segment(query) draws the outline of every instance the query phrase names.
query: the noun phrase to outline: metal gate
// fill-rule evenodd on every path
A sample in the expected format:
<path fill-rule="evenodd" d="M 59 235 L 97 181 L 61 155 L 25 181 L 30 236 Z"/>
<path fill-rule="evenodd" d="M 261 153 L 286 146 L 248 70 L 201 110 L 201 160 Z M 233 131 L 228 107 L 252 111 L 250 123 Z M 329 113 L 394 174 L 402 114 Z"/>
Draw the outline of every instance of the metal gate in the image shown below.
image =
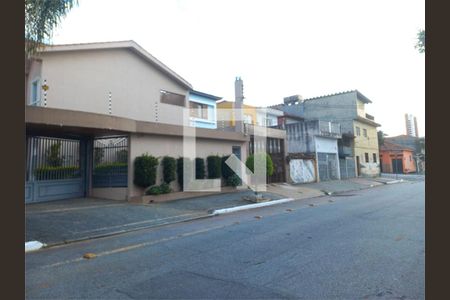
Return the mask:
<path fill-rule="evenodd" d="M 37 136 L 27 136 L 26 141 L 25 202 L 29 203 L 63 199 L 81 197 L 85 195 L 84 166 L 85 152 L 84 143 L 79 140 Z"/>
<path fill-rule="evenodd" d="M 402 174 L 403 172 L 403 162 L 402 158 L 398 159 L 392 159 L 392 172 L 395 174 Z"/>
<path fill-rule="evenodd" d="M 340 159 L 339 160 L 340 173 L 341 179 L 355 178 L 356 176 L 355 161 L 353 157 L 349 157 Z"/>
<path fill-rule="evenodd" d="M 318 157 L 318 168 L 319 178 L 321 181 L 334 180 L 338 179 L 337 156 L 334 152 L 334 154 L 330 153 L 317 153 Z"/>
<path fill-rule="evenodd" d="M 110 137 L 108 138 L 99 138 L 94 140 L 93 155 L 93 164 L 92 185 L 94 188 L 103 187 L 127 187 L 128 183 L 128 137 Z"/>

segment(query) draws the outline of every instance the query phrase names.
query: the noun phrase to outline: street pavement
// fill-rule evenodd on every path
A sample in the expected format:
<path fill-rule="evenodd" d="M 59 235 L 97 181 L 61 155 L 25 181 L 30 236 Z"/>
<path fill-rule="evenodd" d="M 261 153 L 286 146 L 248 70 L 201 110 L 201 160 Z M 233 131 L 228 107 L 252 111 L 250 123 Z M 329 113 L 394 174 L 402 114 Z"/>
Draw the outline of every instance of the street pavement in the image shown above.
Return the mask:
<path fill-rule="evenodd" d="M 83 299 L 312 299 L 424 299 L 424 181 L 417 181 L 382 186 L 303 201 L 299 201 L 209 218 L 148 229 L 46 249 L 26 254 L 26 298 L 31 299 L 45 298 L 62 299 L 74 298 Z M 93 253 L 97 257 L 90 259 L 82 258 L 85 253 Z"/>

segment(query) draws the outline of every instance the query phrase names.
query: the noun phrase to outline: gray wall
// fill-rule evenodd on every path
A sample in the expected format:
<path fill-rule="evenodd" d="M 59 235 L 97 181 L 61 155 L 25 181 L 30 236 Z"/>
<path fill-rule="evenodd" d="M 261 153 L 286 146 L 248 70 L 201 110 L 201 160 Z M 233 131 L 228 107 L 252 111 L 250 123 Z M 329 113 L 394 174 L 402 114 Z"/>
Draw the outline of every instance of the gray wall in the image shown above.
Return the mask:
<path fill-rule="evenodd" d="M 288 106 L 286 105 L 281 105 L 274 107 L 290 114 L 313 120 L 318 119 L 325 121 L 333 121 L 341 124 L 342 133 L 346 133 L 353 134 L 353 121 L 357 116 L 357 95 L 356 91 L 347 93 L 329 96 L 321 98 L 306 100 L 297 104 Z"/>

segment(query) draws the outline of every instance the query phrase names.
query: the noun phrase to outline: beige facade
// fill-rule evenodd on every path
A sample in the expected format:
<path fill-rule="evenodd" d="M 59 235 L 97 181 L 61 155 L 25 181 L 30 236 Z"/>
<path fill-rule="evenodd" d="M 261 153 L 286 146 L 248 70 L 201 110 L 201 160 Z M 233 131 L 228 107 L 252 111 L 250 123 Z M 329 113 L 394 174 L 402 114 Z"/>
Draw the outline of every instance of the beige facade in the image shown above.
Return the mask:
<path fill-rule="evenodd" d="M 41 53 L 39 57 L 42 62 L 34 62 L 31 66 L 27 89 L 30 90 L 32 80 L 39 79 L 41 84 L 45 81 L 49 88 L 47 92 L 46 107 L 105 114 L 110 114 L 110 95 L 111 97 L 111 115 L 137 120 L 182 125 L 182 118 L 173 118 L 182 115 L 182 107 L 163 103 L 160 102 L 160 91 L 163 90 L 182 95 L 187 97 L 190 85 L 158 67 L 156 59 L 151 60 L 138 51 L 139 46 L 131 41 L 116 44 L 112 44 L 107 47 L 99 47 L 94 44 L 90 47 L 72 48 L 68 46 L 54 46 Z M 31 103 L 31 93 L 27 92 L 27 104 Z M 43 92 L 40 88 L 40 97 L 43 101 Z M 185 108 L 188 102 L 186 97 Z"/>
<path fill-rule="evenodd" d="M 88 196 L 118 200 L 123 200 L 142 195 L 144 191 L 133 184 L 133 167 L 135 158 L 145 153 L 161 158 L 166 155 L 177 158 L 183 155 L 183 106 L 161 103 L 161 90 L 184 96 L 184 107 L 188 107 L 188 96 L 192 86 L 186 81 L 132 41 L 121 42 L 54 46 L 46 48 L 30 65 L 25 78 L 26 88 L 26 117 L 27 135 L 49 136 L 77 138 L 92 141 L 96 137 L 119 135 L 128 137 L 128 187 L 93 188 L 90 181 L 85 191 Z M 246 160 L 249 137 L 242 133 L 219 131 L 214 129 L 196 128 L 197 142 L 196 157 L 205 158 L 210 155 L 231 155 L 233 146 L 241 146 L 241 159 Z M 32 82 L 38 82 L 39 89 L 38 103 L 31 103 L 32 96 L 36 89 Z M 162 169 L 159 165 L 156 184 L 161 184 Z M 49 88 L 46 93 L 45 102 L 42 86 L 44 82 Z M 172 189 L 179 190 L 178 184 L 173 182 Z M 87 169 L 92 168 L 92 163 Z"/>
<path fill-rule="evenodd" d="M 354 147 L 355 157 L 359 157 L 360 167 L 360 172 L 362 176 L 378 176 L 380 171 L 379 166 L 379 151 L 377 129 L 374 125 L 371 125 L 367 123 L 358 121 L 354 121 L 354 133 L 355 131 Z M 369 158 L 367 163 L 366 158 Z M 375 162 L 374 159 L 374 154 L 375 156 Z"/>
<path fill-rule="evenodd" d="M 130 134 L 130 161 L 133 162 L 136 157 L 146 153 L 150 154 L 158 158 L 160 162 L 163 157 L 167 155 L 176 158 L 183 156 L 183 137 L 172 137 L 143 134 Z M 232 146 L 241 146 L 241 157 L 244 162 L 246 159 L 247 148 L 248 143 L 245 141 L 230 141 L 206 138 L 198 138 L 196 144 L 196 157 L 204 158 L 206 161 L 206 157 L 210 155 L 228 155 L 232 153 Z M 128 184 L 129 188 L 128 195 L 128 200 L 132 197 L 142 195 L 144 190 L 134 185 L 132 181 L 132 176 L 129 176 L 129 180 Z M 156 183 L 158 184 L 162 183 L 162 168 L 160 164 L 157 173 Z M 179 184 L 175 181 L 171 183 L 171 188 L 176 191 L 180 190 Z M 128 174 L 134 174 L 133 164 L 129 164 Z"/>

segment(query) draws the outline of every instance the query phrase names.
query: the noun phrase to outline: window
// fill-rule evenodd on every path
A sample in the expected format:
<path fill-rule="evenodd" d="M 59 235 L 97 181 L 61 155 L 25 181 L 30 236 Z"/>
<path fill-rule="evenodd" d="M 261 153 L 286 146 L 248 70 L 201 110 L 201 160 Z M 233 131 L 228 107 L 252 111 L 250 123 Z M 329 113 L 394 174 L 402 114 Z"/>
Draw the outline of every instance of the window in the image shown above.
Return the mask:
<path fill-rule="evenodd" d="M 190 116 L 192 117 L 204 119 L 208 120 L 208 105 L 194 102 L 189 102 L 190 110 Z"/>
<path fill-rule="evenodd" d="M 163 90 L 161 90 L 160 93 L 161 97 L 160 98 L 161 103 L 169 104 L 174 105 L 185 107 L 185 96 L 183 95 L 173 93 Z"/>
<path fill-rule="evenodd" d="M 368 163 L 369 163 L 369 154 L 367 153 L 365 153 L 365 162 Z"/>
<path fill-rule="evenodd" d="M 247 114 L 244 114 L 244 123 L 247 124 L 252 124 L 252 116 Z"/>
<path fill-rule="evenodd" d="M 373 162 L 376 163 L 377 161 L 376 153 L 373 153 Z"/>
<path fill-rule="evenodd" d="M 356 135 L 359 136 L 361 135 L 360 130 L 360 128 L 358 127 L 356 127 Z"/>
<path fill-rule="evenodd" d="M 363 136 L 366 137 L 367 137 L 367 129 L 363 129 Z"/>
<path fill-rule="evenodd" d="M 38 105 L 38 104 L 40 100 L 40 93 L 39 84 L 40 80 L 39 79 L 35 79 L 31 84 L 31 90 L 30 101 L 30 105 Z"/>

